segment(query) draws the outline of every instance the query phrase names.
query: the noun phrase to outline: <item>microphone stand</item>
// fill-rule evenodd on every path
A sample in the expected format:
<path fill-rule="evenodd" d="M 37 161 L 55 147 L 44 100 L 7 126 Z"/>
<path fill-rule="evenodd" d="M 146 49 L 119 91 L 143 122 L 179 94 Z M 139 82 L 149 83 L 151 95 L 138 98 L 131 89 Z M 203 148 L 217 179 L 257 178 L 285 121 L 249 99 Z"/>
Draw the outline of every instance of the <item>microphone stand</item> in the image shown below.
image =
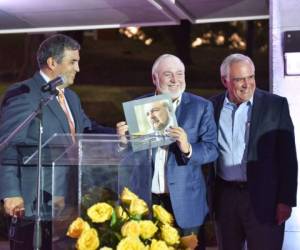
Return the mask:
<path fill-rule="evenodd" d="M 42 180 L 41 176 L 42 172 L 42 136 L 43 132 L 42 113 L 43 107 L 47 106 L 48 104 L 59 92 L 55 89 L 51 89 L 50 95 L 40 101 L 38 108 L 34 111 L 20 124 L 14 129 L 4 141 L 0 143 L 0 152 L 7 147 L 13 138 L 23 129 L 36 117 L 38 118 L 39 122 L 39 130 L 38 151 L 38 155 L 37 174 L 36 179 L 37 177 L 37 209 L 35 219 L 34 231 L 33 240 L 33 246 L 35 250 L 41 249 L 42 243 L 41 217 L 41 184 Z"/>
<path fill-rule="evenodd" d="M 37 117 L 39 121 L 39 130 L 38 151 L 38 155 L 37 176 L 37 200 L 35 222 L 34 226 L 33 243 L 33 249 L 38 250 L 41 248 L 42 244 L 42 238 L 41 217 L 41 207 L 40 209 L 41 203 L 41 199 L 42 173 L 42 136 L 43 132 L 42 113 L 43 104 L 41 100 L 38 108 L 40 111 L 37 116 Z"/>

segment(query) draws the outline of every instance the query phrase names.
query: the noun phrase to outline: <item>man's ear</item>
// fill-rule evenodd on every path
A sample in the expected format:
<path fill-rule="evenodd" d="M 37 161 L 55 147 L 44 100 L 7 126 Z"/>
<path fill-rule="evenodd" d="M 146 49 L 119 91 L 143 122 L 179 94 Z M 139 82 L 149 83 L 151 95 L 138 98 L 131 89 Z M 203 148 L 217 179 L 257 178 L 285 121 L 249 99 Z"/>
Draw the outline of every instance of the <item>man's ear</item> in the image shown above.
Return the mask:
<path fill-rule="evenodd" d="M 223 84 L 225 88 L 227 88 L 228 82 L 226 76 L 222 76 L 221 78 L 222 84 Z"/>
<path fill-rule="evenodd" d="M 154 85 L 157 86 L 158 80 L 158 74 L 157 73 L 153 73 L 152 76 L 152 80 Z"/>
<path fill-rule="evenodd" d="M 56 68 L 57 64 L 56 60 L 52 57 L 49 57 L 47 60 L 47 65 L 50 70 L 51 68 L 51 72 L 52 71 Z"/>

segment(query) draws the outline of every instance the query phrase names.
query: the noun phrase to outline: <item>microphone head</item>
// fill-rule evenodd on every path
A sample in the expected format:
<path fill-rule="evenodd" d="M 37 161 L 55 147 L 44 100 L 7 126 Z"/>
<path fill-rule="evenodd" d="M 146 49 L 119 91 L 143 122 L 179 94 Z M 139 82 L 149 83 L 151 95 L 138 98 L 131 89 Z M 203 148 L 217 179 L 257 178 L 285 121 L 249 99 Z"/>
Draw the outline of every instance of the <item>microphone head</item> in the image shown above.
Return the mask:
<path fill-rule="evenodd" d="M 65 78 L 62 76 L 57 76 L 57 77 L 53 79 L 46 84 L 41 87 L 41 90 L 44 92 L 50 91 L 51 92 L 55 90 L 56 90 L 57 87 L 65 83 Z"/>
<path fill-rule="evenodd" d="M 56 87 L 62 85 L 64 82 L 65 84 L 65 79 L 64 77 L 59 75 L 60 76 L 58 76 L 50 81 L 49 80 L 48 84 L 55 85 Z"/>
<path fill-rule="evenodd" d="M 54 79 L 55 80 L 56 78 L 58 82 L 59 80 L 61 83 L 56 86 L 59 86 L 65 83 L 66 81 L 65 77 L 60 75 Z"/>

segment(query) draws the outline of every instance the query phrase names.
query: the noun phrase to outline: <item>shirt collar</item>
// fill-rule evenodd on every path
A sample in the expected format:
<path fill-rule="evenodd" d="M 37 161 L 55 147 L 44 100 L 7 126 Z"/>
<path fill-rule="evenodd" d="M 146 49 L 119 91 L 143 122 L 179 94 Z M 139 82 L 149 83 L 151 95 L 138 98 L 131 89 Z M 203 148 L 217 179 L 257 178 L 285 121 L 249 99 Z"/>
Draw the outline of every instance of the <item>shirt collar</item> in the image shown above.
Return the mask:
<path fill-rule="evenodd" d="M 50 79 L 41 69 L 39 72 L 42 78 L 48 83 L 50 80 Z M 66 89 L 63 88 L 58 90 L 61 91 L 64 93 L 64 90 Z"/>
<path fill-rule="evenodd" d="M 43 79 L 48 83 L 50 80 L 50 79 L 41 69 L 39 72 Z"/>
<path fill-rule="evenodd" d="M 223 105 L 232 105 L 237 106 L 237 105 L 229 100 L 228 95 L 228 90 L 225 95 L 225 97 Z M 253 104 L 253 95 L 247 102 L 243 102 L 246 103 L 248 105 L 252 106 Z"/>
<path fill-rule="evenodd" d="M 175 108 L 175 109 L 180 105 L 182 98 L 182 93 L 177 99 L 173 100 L 172 99 L 173 108 Z M 155 91 L 155 96 L 158 95 L 157 91 Z"/>
<path fill-rule="evenodd" d="M 172 100 L 173 106 L 175 109 L 180 105 L 182 99 L 182 95 L 181 94 L 178 98 L 173 101 Z"/>

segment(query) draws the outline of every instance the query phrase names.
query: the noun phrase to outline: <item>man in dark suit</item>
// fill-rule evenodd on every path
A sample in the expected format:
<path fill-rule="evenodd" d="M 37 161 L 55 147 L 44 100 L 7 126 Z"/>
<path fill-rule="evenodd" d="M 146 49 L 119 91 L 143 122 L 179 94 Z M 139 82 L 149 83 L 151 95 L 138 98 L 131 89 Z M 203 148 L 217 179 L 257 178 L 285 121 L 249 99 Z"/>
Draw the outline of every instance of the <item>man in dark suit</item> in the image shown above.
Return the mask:
<path fill-rule="evenodd" d="M 296 206 L 297 174 L 297 164 L 294 135 L 294 130 L 286 98 L 263 91 L 256 88 L 254 64 L 250 58 L 241 54 L 232 54 L 223 61 L 220 69 L 222 82 L 228 91 L 220 95 L 212 98 L 218 130 L 219 157 L 216 163 L 215 195 L 213 203 L 219 248 L 223 250 L 242 250 L 246 242 L 249 250 L 278 250 L 282 248 L 285 221 L 290 217 L 292 207 Z"/>
<path fill-rule="evenodd" d="M 154 150 L 153 157 L 152 200 L 154 204 L 161 204 L 175 216 L 176 223 L 184 235 L 189 235 L 193 233 L 199 236 L 208 210 L 206 199 L 206 190 L 205 181 L 202 172 L 202 165 L 214 161 L 217 157 L 216 132 L 216 128 L 213 116 L 213 111 L 212 104 L 207 100 L 198 96 L 185 92 L 185 68 L 180 59 L 170 54 L 166 54 L 159 57 L 155 62 L 152 69 L 153 82 L 156 88 L 156 92 L 149 95 L 160 94 L 167 94 L 171 96 L 178 124 L 178 127 L 172 127 L 166 130 L 169 136 L 177 141 L 167 146 L 159 147 Z M 122 136 L 128 131 L 128 127 L 124 121 L 117 124 L 117 133 Z M 198 249 L 204 249 L 204 239 L 200 237 Z"/>
<path fill-rule="evenodd" d="M 40 70 L 34 74 L 32 78 L 12 85 L 7 91 L 3 99 L 0 112 L 0 135 L 5 139 L 11 132 L 15 128 L 35 110 L 37 109 L 42 98 L 46 98 L 51 94 L 48 92 L 42 92 L 41 87 L 50 81 L 60 76 L 64 79 L 64 83 L 56 89 L 62 96 L 62 103 L 59 97 L 54 97 L 44 109 L 42 119 L 43 125 L 42 144 L 56 133 L 70 133 L 73 139 L 75 133 L 91 132 L 93 127 L 90 121 L 83 111 L 78 96 L 72 91 L 66 88 L 74 83 L 75 76 L 79 71 L 79 55 L 80 45 L 73 39 L 64 35 L 54 35 L 42 42 L 37 53 L 37 59 Z M 32 152 L 37 149 L 38 139 L 38 119 L 34 119 L 22 130 L 17 134 L 5 150 L 1 151 L 0 184 L 0 199 L 3 200 L 6 213 L 12 217 L 18 219 L 18 227 L 15 232 L 12 231 L 11 249 L 32 249 L 32 236 L 33 222 L 36 209 L 36 168 L 26 167 L 19 168 L 20 159 L 21 155 L 20 148 L 26 148 L 26 146 L 33 148 Z M 63 196 L 67 182 L 67 172 L 62 169 L 59 177 L 62 187 L 55 198 L 58 206 L 64 206 L 64 200 Z M 43 242 L 42 249 L 51 249 L 51 239 L 46 237 L 50 236 L 49 227 L 47 227 L 43 234 Z M 51 197 L 51 184 L 43 190 L 43 194 L 48 194 L 48 202 Z M 102 129 L 100 125 L 97 132 L 111 132 L 113 131 Z M 45 182 L 49 182 L 51 175 L 45 178 Z"/>

